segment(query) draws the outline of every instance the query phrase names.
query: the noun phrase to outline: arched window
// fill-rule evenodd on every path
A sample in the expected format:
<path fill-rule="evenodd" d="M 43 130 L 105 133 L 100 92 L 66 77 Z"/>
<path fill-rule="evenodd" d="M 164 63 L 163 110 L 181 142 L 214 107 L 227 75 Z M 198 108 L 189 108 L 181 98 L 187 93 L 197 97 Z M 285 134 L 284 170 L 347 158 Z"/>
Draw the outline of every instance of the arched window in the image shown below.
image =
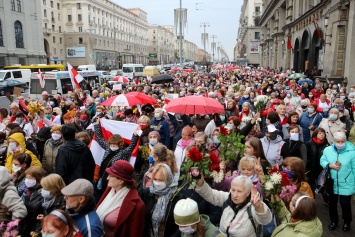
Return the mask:
<path fill-rule="evenodd" d="M 45 8 L 44 11 L 44 17 L 47 17 L 47 12 Z"/>
<path fill-rule="evenodd" d="M 4 46 L 3 44 L 3 40 L 2 27 L 2 23 L 0 19 L 0 46 Z"/>
<path fill-rule="evenodd" d="M 17 21 L 16 20 L 14 24 L 15 36 L 16 44 L 16 48 L 24 48 L 23 35 L 22 26 L 21 22 Z"/>

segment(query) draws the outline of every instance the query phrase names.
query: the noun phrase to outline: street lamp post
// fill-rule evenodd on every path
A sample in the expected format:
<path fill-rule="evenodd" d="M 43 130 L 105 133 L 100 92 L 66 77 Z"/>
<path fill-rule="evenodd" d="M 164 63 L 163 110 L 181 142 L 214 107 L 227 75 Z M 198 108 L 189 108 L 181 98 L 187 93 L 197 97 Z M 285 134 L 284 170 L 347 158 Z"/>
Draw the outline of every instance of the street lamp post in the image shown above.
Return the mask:
<path fill-rule="evenodd" d="M 211 37 L 213 41 L 212 44 L 212 62 L 214 63 L 215 48 L 215 44 L 214 39 L 218 37 L 216 35 L 212 35 Z"/>
<path fill-rule="evenodd" d="M 203 60 L 205 63 L 206 59 L 206 27 L 209 27 L 209 23 L 203 22 L 204 23 L 200 23 L 202 24 L 199 26 L 204 28 L 203 40 L 204 52 Z"/>
<path fill-rule="evenodd" d="M 180 4 L 179 19 L 180 17 L 179 24 L 179 37 L 180 35 L 179 42 L 179 56 L 180 66 L 182 69 L 182 0 L 180 0 Z"/>

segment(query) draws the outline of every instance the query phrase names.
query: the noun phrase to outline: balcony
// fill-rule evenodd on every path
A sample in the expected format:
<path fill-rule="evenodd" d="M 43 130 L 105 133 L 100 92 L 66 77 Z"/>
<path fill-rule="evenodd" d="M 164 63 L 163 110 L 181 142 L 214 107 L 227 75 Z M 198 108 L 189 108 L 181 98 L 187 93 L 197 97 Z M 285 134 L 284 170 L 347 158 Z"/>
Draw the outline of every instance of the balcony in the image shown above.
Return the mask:
<path fill-rule="evenodd" d="M 53 17 L 51 19 L 53 24 L 54 22 L 55 24 L 55 18 Z"/>
<path fill-rule="evenodd" d="M 43 30 L 43 34 L 44 36 L 48 36 L 51 35 L 52 31 L 52 29 L 46 28 L 44 26 Z"/>
<path fill-rule="evenodd" d="M 253 12 L 253 18 L 255 19 L 256 18 L 260 18 L 261 16 L 261 12 Z"/>

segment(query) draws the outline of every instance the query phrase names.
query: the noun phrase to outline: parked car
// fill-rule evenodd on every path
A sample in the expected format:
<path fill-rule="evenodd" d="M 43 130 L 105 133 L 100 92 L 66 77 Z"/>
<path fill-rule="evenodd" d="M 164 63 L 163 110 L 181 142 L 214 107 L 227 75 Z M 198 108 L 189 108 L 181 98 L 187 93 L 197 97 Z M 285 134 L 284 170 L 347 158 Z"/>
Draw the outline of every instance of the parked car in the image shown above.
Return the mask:
<path fill-rule="evenodd" d="M 113 77 L 109 72 L 105 71 L 97 71 L 99 74 L 100 81 L 101 83 L 104 79 L 104 81 L 108 81 L 113 80 Z"/>
<path fill-rule="evenodd" d="M 117 76 L 121 76 L 123 72 L 122 69 L 117 69 L 119 70 L 112 70 L 110 71 L 110 75 L 114 77 Z"/>
<path fill-rule="evenodd" d="M 28 88 L 26 83 L 25 82 L 21 82 L 16 80 L 3 80 L 5 81 L 0 81 L 0 96 L 4 96 L 9 93 L 9 94 L 13 94 L 14 88 L 15 87 L 21 87 L 22 89 L 21 93 L 24 93 Z"/>

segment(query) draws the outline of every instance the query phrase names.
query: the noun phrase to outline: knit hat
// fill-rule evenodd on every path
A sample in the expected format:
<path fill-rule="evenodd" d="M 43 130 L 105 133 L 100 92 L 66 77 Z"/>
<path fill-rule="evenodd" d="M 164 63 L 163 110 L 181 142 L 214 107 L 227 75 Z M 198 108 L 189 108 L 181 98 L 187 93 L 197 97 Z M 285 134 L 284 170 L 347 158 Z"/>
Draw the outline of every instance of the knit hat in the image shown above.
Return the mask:
<path fill-rule="evenodd" d="M 110 167 L 105 170 L 108 174 L 115 177 L 128 182 L 133 182 L 133 177 L 134 169 L 132 165 L 128 162 L 124 160 L 118 160 Z"/>
<path fill-rule="evenodd" d="M 174 215 L 175 223 L 180 226 L 187 226 L 195 224 L 199 222 L 200 222 L 200 216 L 197 203 L 193 200 L 189 198 L 185 199 L 182 199 L 177 202 L 174 209 Z"/>

